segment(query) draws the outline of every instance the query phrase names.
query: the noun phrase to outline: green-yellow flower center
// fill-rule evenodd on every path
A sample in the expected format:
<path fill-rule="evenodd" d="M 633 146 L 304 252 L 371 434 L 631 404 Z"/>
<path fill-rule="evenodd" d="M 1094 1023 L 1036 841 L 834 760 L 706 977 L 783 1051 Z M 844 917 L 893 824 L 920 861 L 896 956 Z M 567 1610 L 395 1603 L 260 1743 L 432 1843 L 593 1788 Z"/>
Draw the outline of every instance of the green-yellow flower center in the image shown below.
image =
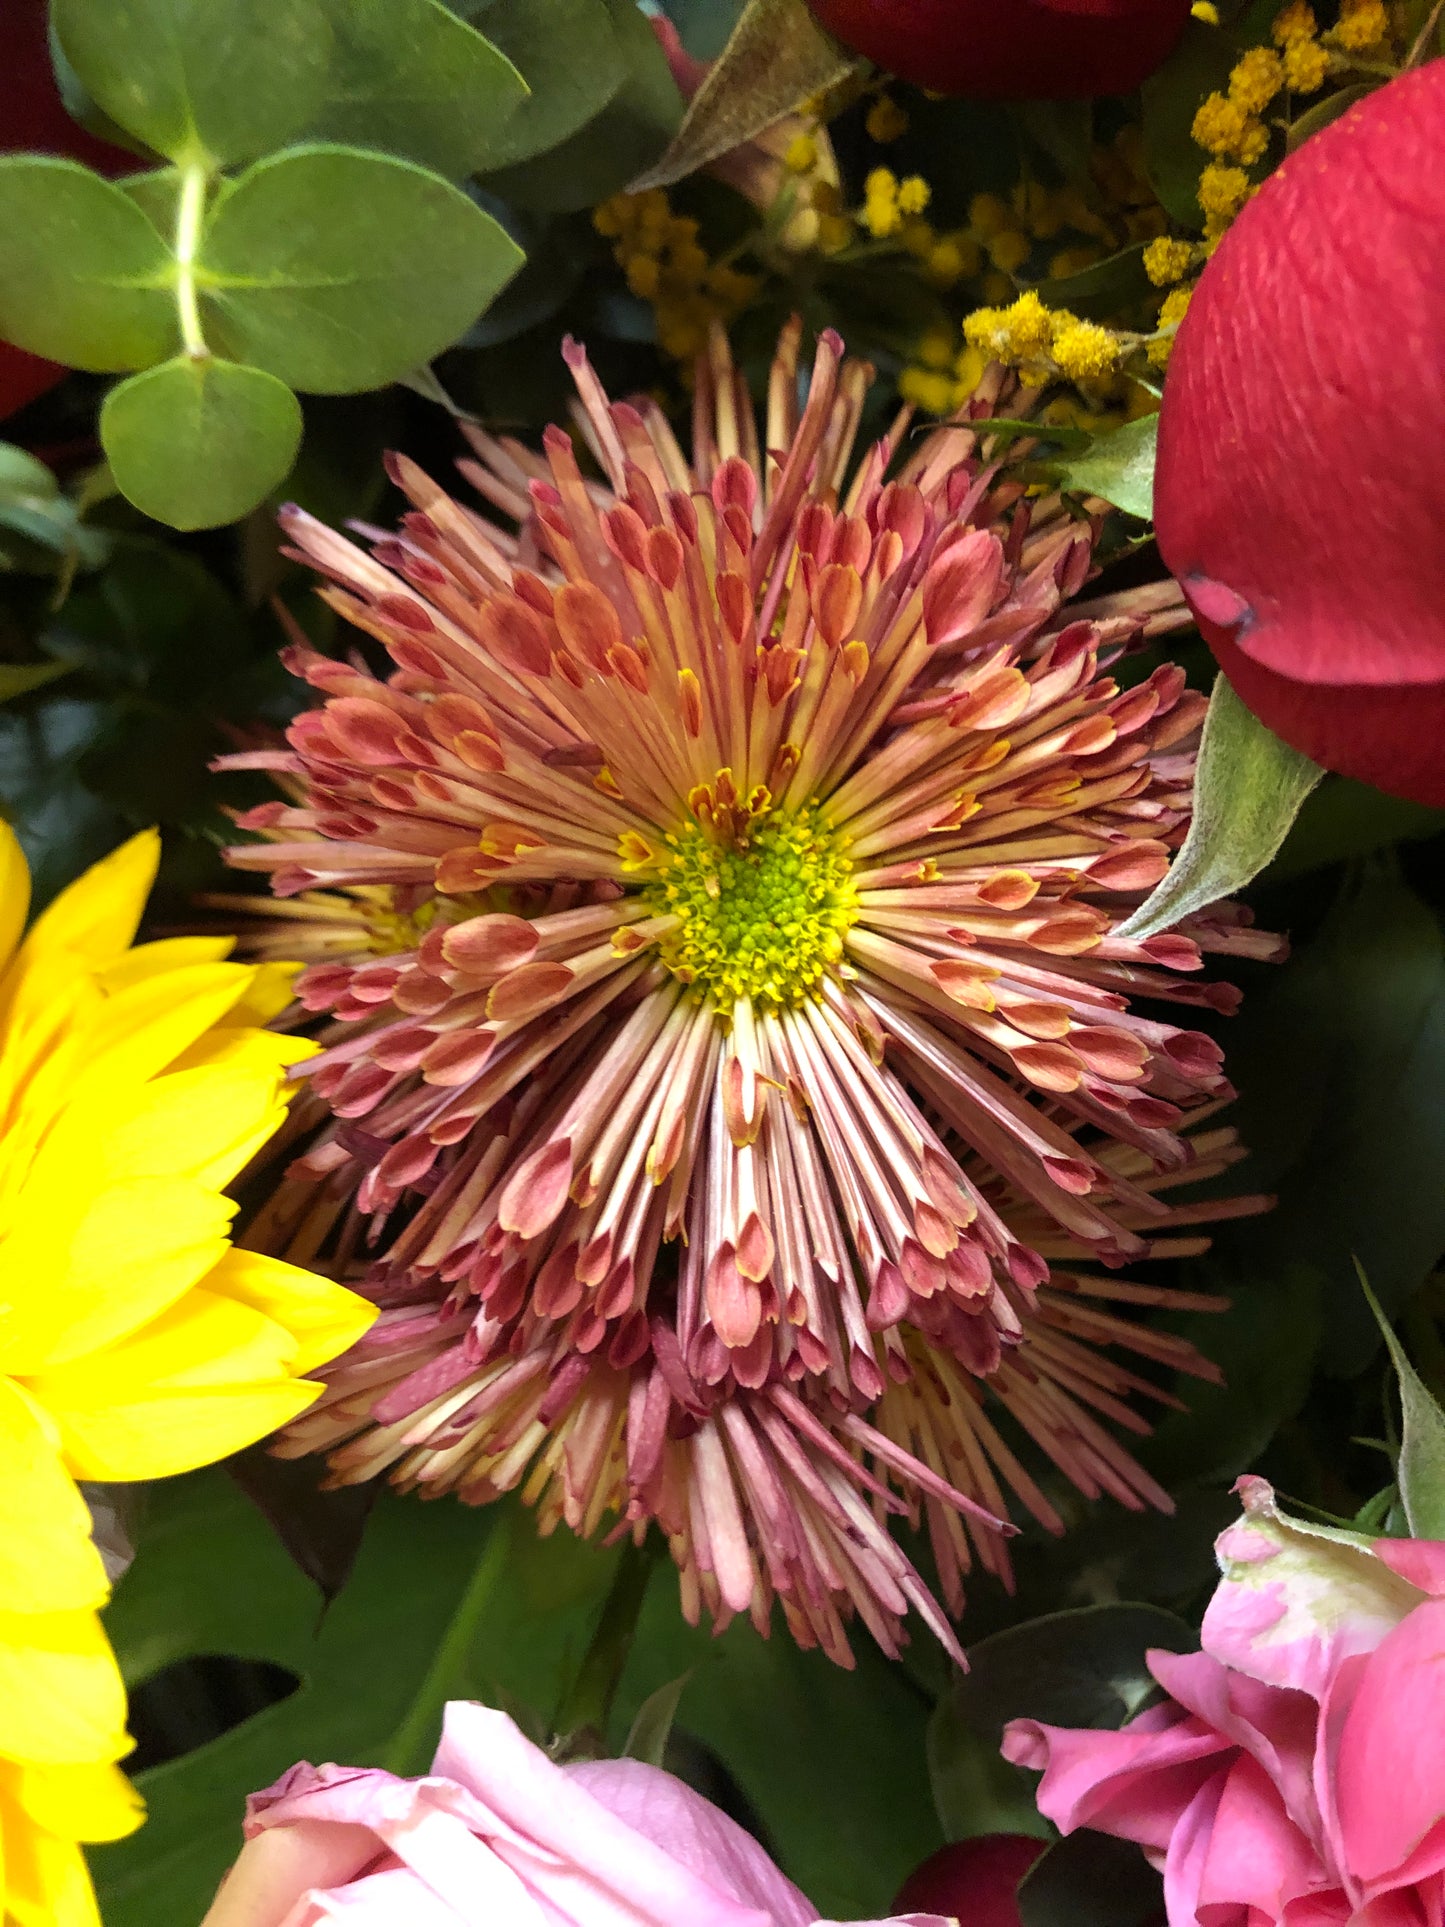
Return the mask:
<path fill-rule="evenodd" d="M 653 913 L 678 915 L 681 926 L 662 940 L 659 954 L 674 976 L 728 1007 L 744 998 L 774 1008 L 793 1007 L 818 995 L 826 971 L 842 956 L 845 934 L 858 916 L 852 864 L 813 807 L 795 811 L 770 811 L 750 823 L 743 838 L 721 843 L 696 821 L 669 837 L 644 895 Z"/>

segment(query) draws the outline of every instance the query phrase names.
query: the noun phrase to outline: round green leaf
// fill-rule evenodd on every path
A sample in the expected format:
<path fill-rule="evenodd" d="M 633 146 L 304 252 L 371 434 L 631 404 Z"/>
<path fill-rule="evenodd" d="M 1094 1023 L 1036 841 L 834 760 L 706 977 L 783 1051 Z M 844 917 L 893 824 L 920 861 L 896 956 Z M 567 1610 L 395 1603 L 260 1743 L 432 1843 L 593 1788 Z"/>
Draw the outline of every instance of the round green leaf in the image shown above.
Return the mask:
<path fill-rule="evenodd" d="M 300 444 L 302 417 L 297 399 L 282 382 L 261 370 L 210 357 L 179 357 L 120 384 L 107 398 L 100 415 L 101 438 L 117 484 L 129 501 L 156 520 L 187 530 L 230 523 L 253 509 L 289 472 Z"/>
<path fill-rule="evenodd" d="M 0 338 L 73 367 L 107 373 L 147 367 L 173 353 L 179 343 L 175 307 L 169 285 L 175 270 L 172 256 L 147 216 L 122 190 L 70 159 L 26 155 L 0 157 Z"/>
<path fill-rule="evenodd" d="M 511 116 L 528 95 L 527 84 L 508 58 L 438 0 L 322 0 L 334 34 L 334 52 L 325 102 L 306 132 L 314 138 L 381 148 L 458 179 L 497 162 Z"/>
<path fill-rule="evenodd" d="M 384 386 L 429 360 L 461 335 L 520 267 L 524 256 L 499 225 L 456 187 L 410 162 L 348 148 L 317 144 L 288 150 L 254 164 L 218 205 L 203 239 L 198 274 L 208 338 L 226 353 L 266 370 L 296 389 L 318 393 L 345 393 Z"/>
<path fill-rule="evenodd" d="M 497 136 L 486 166 L 494 170 L 532 157 L 568 139 L 602 110 L 628 79 L 630 69 L 605 0 L 550 0 L 544 9 L 531 0 L 492 0 L 478 13 L 472 9 L 478 29 L 510 59 L 532 91 Z"/>
<path fill-rule="evenodd" d="M 326 16 L 316 0 L 52 0 L 53 26 L 79 82 L 114 122 L 172 160 L 190 164 L 221 164 L 248 159 L 282 143 L 313 117 L 323 96 L 331 54 L 331 35 Z"/>

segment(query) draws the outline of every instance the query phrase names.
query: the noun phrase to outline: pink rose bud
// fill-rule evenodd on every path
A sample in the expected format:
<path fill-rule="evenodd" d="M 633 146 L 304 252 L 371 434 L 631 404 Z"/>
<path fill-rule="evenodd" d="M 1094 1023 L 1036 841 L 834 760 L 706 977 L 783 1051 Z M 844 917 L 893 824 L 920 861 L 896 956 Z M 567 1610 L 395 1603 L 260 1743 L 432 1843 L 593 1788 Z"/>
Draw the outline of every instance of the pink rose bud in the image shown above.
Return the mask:
<path fill-rule="evenodd" d="M 1445 543 L 1440 539 L 1445 493 L 1438 453 L 1445 427 L 1445 249 L 1445 61 L 1434 61 L 1370 94 L 1288 156 L 1244 209 L 1202 274 L 1171 357 L 1159 425 L 1154 513 L 1161 555 L 1186 592 L 1207 642 L 1240 697 L 1277 736 L 1327 768 L 1427 804 L 1445 805 Z"/>
<path fill-rule="evenodd" d="M 1439 1920 L 1445 1865 L 1445 1543 L 1377 1540 L 1288 1518 L 1263 1479 L 1240 1480 L 1246 1513 L 1216 1542 L 1223 1578 L 1206 1615 L 1200 1653 L 1150 1653 L 1149 1668 L 1169 1697 L 1116 1732 L 1058 1728 L 1020 1719 L 1006 1727 L 1003 1751 L 1012 1762 L 1042 1770 L 1039 1808 L 1067 1833 L 1083 1825 L 1139 1843 L 1164 1874 L 1169 1927 L 1381 1927 Z"/>
<path fill-rule="evenodd" d="M 379 1770 L 300 1764 L 248 1803 L 245 1845 L 202 1927 L 440 1927 L 829 1927 L 752 1836 L 685 1784 L 660 1770 L 630 1759 L 557 1766 L 504 1715 L 473 1703 L 450 1703 L 431 1775 L 408 1781 Z M 940 1916 L 914 1914 L 855 1927 L 948 1927 Z"/>

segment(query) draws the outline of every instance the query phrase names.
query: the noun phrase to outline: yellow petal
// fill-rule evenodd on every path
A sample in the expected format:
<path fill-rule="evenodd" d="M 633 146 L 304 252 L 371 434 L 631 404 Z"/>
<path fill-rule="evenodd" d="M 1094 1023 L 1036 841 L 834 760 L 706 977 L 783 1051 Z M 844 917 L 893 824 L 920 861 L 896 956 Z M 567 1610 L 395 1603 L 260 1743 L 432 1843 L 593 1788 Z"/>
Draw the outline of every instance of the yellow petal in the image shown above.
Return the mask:
<path fill-rule="evenodd" d="M 68 1198 L 59 1184 L 28 1185 L 23 1200 L 23 1215 L 4 1245 L 6 1316 L 0 1316 L 0 1369 L 29 1380 L 39 1371 L 90 1355 L 157 1318 L 211 1268 L 223 1254 L 234 1205 L 222 1196 L 186 1179 L 150 1177 L 111 1186 L 90 1199 Z M 83 1184 L 83 1174 L 76 1174 L 71 1185 Z"/>
<path fill-rule="evenodd" d="M 24 853 L 10 825 L 0 819 L 0 972 L 8 966 L 25 924 L 30 902 L 30 877 Z"/>
<path fill-rule="evenodd" d="M 299 963 L 277 962 L 258 963 L 251 986 L 226 1019 L 227 1024 L 264 1025 L 282 1013 L 292 1003 L 294 982 L 302 967 Z"/>
<path fill-rule="evenodd" d="M 38 1764 L 80 1764 L 115 1760 L 131 1749 L 125 1729 L 126 1701 L 122 1678 L 97 1615 L 92 1612 L 27 1613 L 0 1611 L 0 1757 Z"/>
<path fill-rule="evenodd" d="M 92 1540 L 89 1509 L 61 1464 L 57 1438 L 50 1437 L 30 1403 L 11 1381 L 0 1377 L 0 1606 L 28 1612 L 96 1608 L 104 1602 L 109 1590 L 101 1557 Z"/>
<path fill-rule="evenodd" d="M 132 983 L 107 1000 L 96 1025 L 92 1045 L 96 1060 L 91 1074 L 112 1081 L 147 1078 L 161 1073 L 227 1012 L 248 987 L 252 973 L 246 965 L 215 962 L 196 964 Z"/>
<path fill-rule="evenodd" d="M 60 1837 L 95 1843 L 120 1839 L 135 1831 L 145 1818 L 145 1803 L 122 1770 L 115 1764 L 106 1762 L 53 1766 L 30 1766 L 10 1768 L 17 1802 L 37 1825 Z"/>
<path fill-rule="evenodd" d="M 30 1378 L 26 1387 L 59 1425 L 67 1467 L 79 1479 L 126 1480 L 166 1476 L 222 1458 L 285 1424 L 314 1400 L 321 1387 L 292 1377 L 298 1342 L 274 1321 L 233 1300 L 197 1288 L 142 1331 L 102 1352 Z"/>
<path fill-rule="evenodd" d="M 36 1162 L 32 1182 L 46 1181 L 61 1162 L 72 1163 L 81 1150 L 76 1133 L 87 1133 L 92 1147 L 88 1167 L 93 1179 L 114 1183 L 138 1177 L 167 1176 L 188 1178 L 210 1189 L 220 1189 L 242 1168 L 285 1118 L 285 1107 L 279 1097 L 279 1070 L 262 1055 L 258 1061 L 242 1058 L 233 1064 L 165 1074 L 135 1088 L 126 1103 L 114 1103 L 103 1123 L 89 1107 L 75 1115 Z"/>
<path fill-rule="evenodd" d="M 250 1306 L 293 1334 L 298 1347 L 293 1369 L 299 1372 L 311 1371 L 346 1351 L 375 1322 L 377 1308 L 351 1291 L 317 1275 L 273 1257 L 233 1248 L 229 1250 L 204 1281 L 206 1288 Z"/>
<path fill-rule="evenodd" d="M 198 936 L 169 939 L 139 945 L 125 952 L 101 973 L 101 985 L 106 994 L 113 995 L 145 979 L 194 965 L 227 960 L 234 949 L 234 939 L 224 937 L 216 938 Z"/>
<path fill-rule="evenodd" d="M 0 1762 L 0 1893 L 3 1897 L 5 1927 L 102 1927 L 83 1854 L 69 1830 L 48 1828 L 29 1811 L 21 1795 L 32 1772 Z"/>
<path fill-rule="evenodd" d="M 132 941 L 154 878 L 160 855 L 160 834 L 153 829 L 141 832 L 90 869 L 58 895 L 33 926 L 21 951 L 21 966 L 28 967 L 57 950 L 71 950 L 98 970 L 114 962 Z"/>

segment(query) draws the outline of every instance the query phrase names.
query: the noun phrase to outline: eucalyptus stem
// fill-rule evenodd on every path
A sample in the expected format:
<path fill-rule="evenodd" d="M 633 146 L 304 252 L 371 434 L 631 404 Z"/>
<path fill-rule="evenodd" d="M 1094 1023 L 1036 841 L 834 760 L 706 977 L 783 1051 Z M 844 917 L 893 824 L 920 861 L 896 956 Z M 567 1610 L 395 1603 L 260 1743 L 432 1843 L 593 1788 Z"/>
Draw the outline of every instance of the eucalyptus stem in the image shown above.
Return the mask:
<path fill-rule="evenodd" d="M 173 249 L 177 265 L 175 290 L 184 354 L 196 359 L 206 358 L 209 353 L 202 326 L 195 266 L 203 221 L 209 177 L 204 167 L 189 163 L 182 170 Z"/>

